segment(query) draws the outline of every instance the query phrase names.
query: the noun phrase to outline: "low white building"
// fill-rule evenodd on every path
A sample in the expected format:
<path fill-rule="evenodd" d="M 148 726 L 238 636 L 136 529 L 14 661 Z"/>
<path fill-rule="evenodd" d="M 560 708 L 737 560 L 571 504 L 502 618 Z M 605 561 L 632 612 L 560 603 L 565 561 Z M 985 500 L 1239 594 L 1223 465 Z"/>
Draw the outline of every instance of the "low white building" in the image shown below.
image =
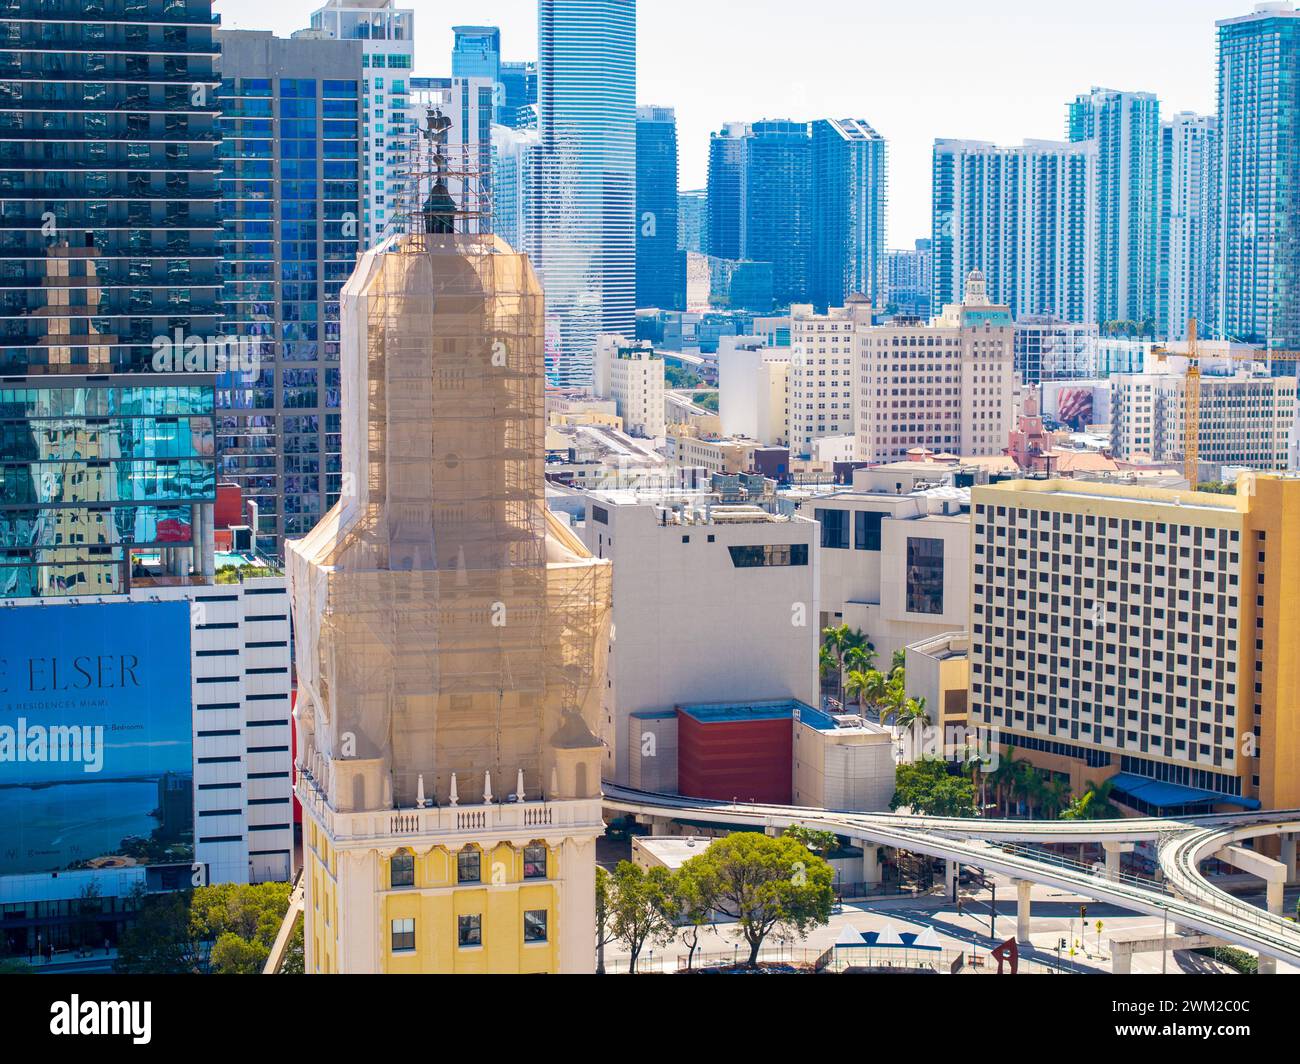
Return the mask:
<path fill-rule="evenodd" d="M 821 552 L 820 575 L 821 628 L 843 625 L 863 632 L 874 646 L 880 665 L 887 666 L 892 653 L 916 641 L 966 626 L 970 575 L 970 539 L 969 490 L 952 487 L 928 487 L 898 495 L 889 490 L 855 489 L 810 497 L 800 504 L 800 513 L 818 521 Z"/>
<path fill-rule="evenodd" d="M 722 337 L 719 342 L 719 412 L 723 432 L 728 435 L 749 437 L 767 445 L 787 445 L 789 435 L 790 348 L 770 348 L 762 337 Z"/>
<path fill-rule="evenodd" d="M 817 653 L 819 634 L 818 526 L 809 518 L 775 512 L 773 504 L 723 503 L 719 495 L 590 491 L 586 519 L 579 532 L 591 553 L 614 561 L 614 624 L 605 707 L 606 778 L 629 785 L 629 718 L 635 713 L 672 709 L 681 704 L 793 698 L 815 706 L 818 696 Z"/>
<path fill-rule="evenodd" d="M 664 360 L 649 344 L 642 342 L 630 343 L 620 335 L 603 334 L 598 337 L 594 371 L 594 389 L 597 397 L 614 400 L 626 432 L 631 435 L 653 439 L 664 435 L 666 429 L 664 396 L 665 388 Z"/>

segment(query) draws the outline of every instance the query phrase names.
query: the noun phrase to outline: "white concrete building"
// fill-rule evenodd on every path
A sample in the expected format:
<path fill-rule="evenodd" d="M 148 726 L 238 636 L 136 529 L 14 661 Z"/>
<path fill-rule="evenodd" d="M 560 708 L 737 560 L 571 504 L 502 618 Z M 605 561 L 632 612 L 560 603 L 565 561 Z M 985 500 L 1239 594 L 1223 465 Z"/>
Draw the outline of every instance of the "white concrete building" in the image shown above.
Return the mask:
<path fill-rule="evenodd" d="M 614 561 L 614 625 L 605 708 L 606 778 L 626 785 L 631 781 L 628 757 L 629 719 L 633 713 L 673 709 L 676 705 L 751 700 L 796 699 L 815 706 L 818 699 L 817 654 L 819 635 L 818 527 L 809 517 L 784 515 L 759 506 L 721 503 L 717 494 L 656 494 L 615 491 L 589 493 L 586 522 L 578 531 L 594 556 Z"/>
<path fill-rule="evenodd" d="M 794 456 L 811 457 L 813 441 L 824 436 L 838 436 L 854 431 L 855 337 L 860 330 L 870 326 L 874 316 L 874 308 L 864 296 L 851 297 L 845 307 L 831 308 L 826 315 L 814 314 L 812 305 L 791 306 L 791 347 L 789 377 L 789 424 L 788 443 Z"/>
<path fill-rule="evenodd" d="M 628 434 L 652 439 L 664 436 L 666 431 L 665 409 L 664 360 L 647 342 L 629 342 L 620 335 L 604 334 L 598 337 L 594 373 L 594 390 L 597 397 L 613 399 Z"/>
<path fill-rule="evenodd" d="M 1229 376 L 1204 375 L 1201 382 L 1199 452 L 1203 473 L 1217 480 L 1222 465 L 1240 465 L 1263 471 L 1286 471 L 1290 466 L 1290 443 L 1296 420 L 1297 381 L 1295 377 L 1271 377 L 1259 369 L 1242 369 Z M 1112 443 L 1115 458 L 1130 461 L 1135 455 L 1145 455 L 1158 463 L 1181 461 L 1184 453 L 1186 375 L 1170 364 L 1155 363 L 1151 373 L 1116 375 L 1110 379 Z"/>
<path fill-rule="evenodd" d="M 970 275 L 963 303 L 945 307 L 942 315 L 929 324 L 896 324 L 859 328 L 852 341 L 857 379 L 856 461 L 877 462 L 903 458 L 909 450 L 921 446 L 966 457 L 1001 455 L 1016 420 L 1018 384 L 1013 365 L 1013 327 L 1009 308 L 988 302 L 982 274 L 976 271 Z"/>
<path fill-rule="evenodd" d="M 1031 316 L 1016 320 L 1014 330 L 1014 368 L 1024 385 L 1035 385 L 1047 381 L 1085 379 L 1097 377 L 1096 363 L 1098 326 L 1066 322 L 1047 316 Z"/>
<path fill-rule="evenodd" d="M 805 707 L 795 716 L 793 744 L 793 805 L 806 807 L 869 812 L 888 811 L 895 789 L 895 764 L 893 738 L 889 729 L 852 715 L 835 716 Z"/>
<path fill-rule="evenodd" d="M 719 342 L 719 412 L 723 433 L 730 436 L 744 436 L 768 445 L 788 445 L 789 439 L 791 352 L 789 348 L 771 348 L 761 337 L 722 337 Z"/>
<path fill-rule="evenodd" d="M 821 553 L 819 576 L 821 611 L 819 628 L 847 625 L 864 633 L 875 647 L 879 662 L 887 664 L 893 652 L 917 641 L 962 628 L 966 623 L 969 598 L 970 560 L 969 490 L 940 486 L 896 495 L 889 489 L 874 491 L 856 489 L 807 499 L 798 512 L 819 522 Z"/>

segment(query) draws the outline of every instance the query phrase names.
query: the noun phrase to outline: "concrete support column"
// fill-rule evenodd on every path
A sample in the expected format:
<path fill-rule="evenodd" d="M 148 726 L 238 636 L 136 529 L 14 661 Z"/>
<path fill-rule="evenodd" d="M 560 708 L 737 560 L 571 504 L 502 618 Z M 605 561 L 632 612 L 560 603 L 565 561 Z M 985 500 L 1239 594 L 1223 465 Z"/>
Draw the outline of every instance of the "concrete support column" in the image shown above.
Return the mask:
<path fill-rule="evenodd" d="M 1131 975 L 1133 950 L 1130 944 L 1124 943 L 1118 943 L 1111 941 L 1112 974 L 1119 975 Z"/>
<path fill-rule="evenodd" d="M 1280 881 L 1267 882 L 1267 891 L 1266 895 L 1268 913 L 1282 917 L 1284 906 L 1284 883 Z"/>
<path fill-rule="evenodd" d="M 1129 842 L 1121 842 L 1103 841 L 1102 845 L 1105 855 L 1105 863 L 1106 879 L 1114 881 L 1118 881 L 1121 871 L 1121 857 L 1123 853 L 1132 852 L 1136 844 Z"/>
<path fill-rule="evenodd" d="M 879 858 L 879 845 L 869 841 L 863 841 L 861 845 L 863 850 L 863 883 L 870 885 L 878 884 L 882 881 L 883 875 Z"/>
<path fill-rule="evenodd" d="M 1013 880 L 1017 893 L 1017 922 L 1016 939 L 1018 943 L 1024 945 L 1030 943 L 1031 913 L 1031 900 L 1032 882 L 1025 880 Z"/>
<path fill-rule="evenodd" d="M 1286 879 L 1286 885 L 1295 885 L 1300 878 L 1297 867 L 1297 835 L 1288 835 L 1281 838 L 1281 861 L 1287 868 Z"/>
<path fill-rule="evenodd" d="M 959 863 L 948 859 L 945 863 L 945 896 L 950 901 L 957 901 L 959 879 Z"/>
<path fill-rule="evenodd" d="M 1258 974 L 1277 974 L 1277 962 L 1275 958 L 1260 955 L 1258 962 Z"/>

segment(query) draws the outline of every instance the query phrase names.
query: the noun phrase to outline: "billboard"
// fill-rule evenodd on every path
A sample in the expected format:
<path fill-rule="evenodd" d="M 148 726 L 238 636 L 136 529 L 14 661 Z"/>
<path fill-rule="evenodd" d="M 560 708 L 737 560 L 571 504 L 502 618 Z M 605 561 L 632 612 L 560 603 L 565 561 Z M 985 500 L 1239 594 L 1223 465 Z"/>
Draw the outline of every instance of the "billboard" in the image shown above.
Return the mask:
<path fill-rule="evenodd" d="M 1093 422 L 1093 392 L 1091 387 L 1084 388 L 1062 388 L 1058 396 L 1057 409 L 1057 418 L 1060 423 L 1076 431 L 1085 431 Z"/>
<path fill-rule="evenodd" d="M 0 848 L 0 875 L 192 862 L 194 853 L 192 704 L 190 680 L 190 609 L 188 601 L 16 607 L 0 609 Z"/>

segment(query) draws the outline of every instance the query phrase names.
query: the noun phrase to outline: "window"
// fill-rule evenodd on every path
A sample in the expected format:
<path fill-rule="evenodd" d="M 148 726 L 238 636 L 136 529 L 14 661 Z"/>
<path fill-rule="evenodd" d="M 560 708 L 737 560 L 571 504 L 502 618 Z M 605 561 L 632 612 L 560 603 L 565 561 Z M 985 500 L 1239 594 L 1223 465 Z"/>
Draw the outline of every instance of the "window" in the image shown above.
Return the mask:
<path fill-rule="evenodd" d="M 414 856 L 408 853 L 400 852 L 393 855 L 390 861 L 390 888 L 410 887 L 414 886 Z"/>
<path fill-rule="evenodd" d="M 524 867 L 524 879 L 546 879 L 548 874 L 548 854 L 547 847 L 543 844 L 535 844 L 533 845 L 525 846 L 523 855 Z"/>
<path fill-rule="evenodd" d="M 406 952 L 412 952 L 416 949 L 415 936 L 415 919 L 394 919 L 391 923 L 391 949 L 393 953 Z"/>
<path fill-rule="evenodd" d="M 547 939 L 547 910 L 534 910 L 524 912 L 524 940 L 525 944 L 534 943 L 545 943 Z"/>
<path fill-rule="evenodd" d="M 775 567 L 808 566 L 808 547 L 805 543 L 791 545 L 770 545 L 732 546 L 728 548 L 735 568 Z"/>
<path fill-rule="evenodd" d="M 850 511 L 819 509 L 815 511 L 816 520 L 821 524 L 822 533 L 821 546 L 825 549 L 849 549 L 849 534 L 848 519 Z"/>
<path fill-rule="evenodd" d="M 855 549 L 859 550 L 880 552 L 881 548 L 881 525 L 884 514 L 879 512 L 858 511 L 854 513 L 855 523 Z"/>
<path fill-rule="evenodd" d="M 938 616 L 943 612 L 944 545 L 942 540 L 913 538 L 909 537 L 907 543 L 907 612 Z"/>
<path fill-rule="evenodd" d="M 458 943 L 461 948 L 476 947 L 482 945 L 481 922 L 481 914 L 463 915 L 458 917 Z"/>
<path fill-rule="evenodd" d="M 601 524 L 608 525 L 609 521 L 608 511 L 601 507 L 593 505 L 591 511 L 592 520 Z"/>
<path fill-rule="evenodd" d="M 481 853 L 476 849 L 471 847 L 458 852 L 458 872 L 457 879 L 458 883 L 475 883 L 481 881 Z"/>

